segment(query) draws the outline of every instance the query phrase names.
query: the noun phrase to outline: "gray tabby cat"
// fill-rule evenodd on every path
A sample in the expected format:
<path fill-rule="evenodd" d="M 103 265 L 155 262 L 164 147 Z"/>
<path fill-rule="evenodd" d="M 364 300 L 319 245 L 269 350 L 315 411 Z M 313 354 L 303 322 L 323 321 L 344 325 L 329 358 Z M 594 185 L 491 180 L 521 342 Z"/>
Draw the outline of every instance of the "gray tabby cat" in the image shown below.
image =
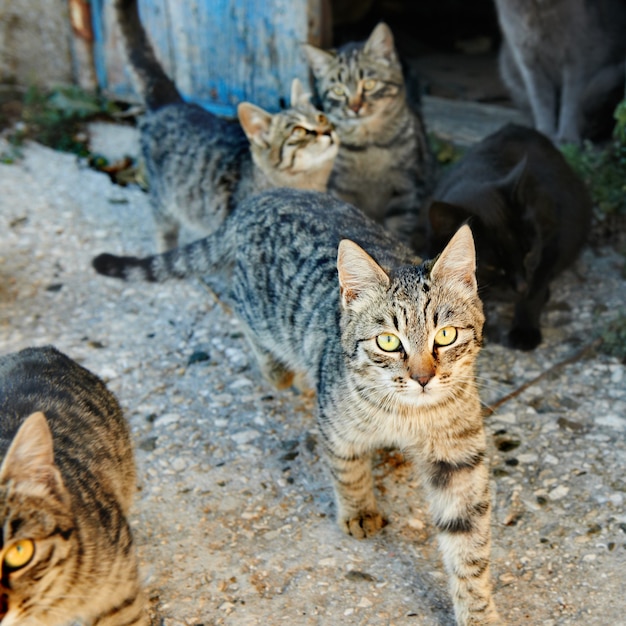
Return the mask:
<path fill-rule="evenodd" d="M 128 58 L 134 71 L 136 82 L 149 110 L 140 123 L 142 157 L 145 162 L 150 186 L 150 197 L 162 251 L 177 246 L 180 226 L 187 225 L 206 234 L 213 232 L 232 208 L 247 195 L 269 188 L 283 186 L 325 191 L 338 149 L 336 133 L 326 116 L 312 105 L 298 80 L 293 81 L 290 108 L 273 115 L 250 103 L 240 103 L 238 107 L 239 122 L 223 119 L 194 104 L 185 103 L 172 81 L 167 77 L 155 56 L 139 18 L 136 0 L 117 0 L 116 9 Z"/>
<path fill-rule="evenodd" d="M 128 428 L 117 401 L 98 378 L 52 347 L 26 349 L 0 358 L 0 453 L 3 459 L 0 469 L 0 497 L 2 578 L 0 584 L 0 621 L 3 626 L 65 626 L 78 620 L 86 626 L 147 626 L 149 622 L 140 585 L 131 531 L 125 517 L 136 489 L 135 469 Z"/>
<path fill-rule="evenodd" d="M 530 110 L 536 128 L 556 142 L 578 142 L 584 137 L 598 139 L 609 134 L 614 122 L 613 111 L 623 97 L 626 74 L 626 3 L 618 0 L 495 0 L 504 40 L 500 56 L 500 69 L 503 80 L 519 108 Z"/>
<path fill-rule="evenodd" d="M 369 216 L 391 228 L 406 239 L 417 222 L 417 213 L 434 185 L 435 166 L 421 116 L 409 106 L 402 69 L 394 44 L 392 32 L 386 24 L 379 23 L 365 42 L 347 44 L 335 51 L 325 51 L 307 44 L 304 48 L 314 78 L 323 109 L 335 125 L 340 141 L 339 151 L 329 183 L 329 190 L 340 198 L 357 206 Z"/>
<path fill-rule="evenodd" d="M 278 188 L 240 203 L 213 235 L 176 250 L 143 259 L 102 254 L 93 260 L 97 272 L 117 278 L 156 281 L 217 273 L 228 276 L 229 296 L 266 378 L 282 389 L 290 385 L 298 373 L 317 391 L 319 431 L 334 482 L 338 522 L 343 531 L 359 539 L 373 535 L 385 525 L 374 496 L 371 463 L 371 453 L 381 446 L 399 446 L 412 458 L 426 489 L 450 583 L 459 625 L 499 623 L 490 588 L 490 504 L 485 436 L 475 377 L 475 359 L 481 345 L 484 317 L 476 286 L 474 246 L 469 226 L 462 227 L 437 259 L 422 263 L 392 235 L 352 206 L 320 193 Z"/>

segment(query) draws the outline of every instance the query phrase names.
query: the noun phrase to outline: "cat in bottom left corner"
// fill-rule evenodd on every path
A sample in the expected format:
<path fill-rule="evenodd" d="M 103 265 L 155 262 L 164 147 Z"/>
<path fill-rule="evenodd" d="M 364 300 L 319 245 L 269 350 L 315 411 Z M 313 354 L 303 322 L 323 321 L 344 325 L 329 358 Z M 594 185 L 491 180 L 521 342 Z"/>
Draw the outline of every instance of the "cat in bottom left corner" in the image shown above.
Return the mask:
<path fill-rule="evenodd" d="M 68 626 L 78 621 L 85 626 L 146 626 L 150 624 L 140 583 L 132 535 L 126 518 L 136 487 L 135 467 L 129 429 L 118 403 L 100 379 L 51 346 L 27 349 L 0 357 L 0 529 L 0 554 L 2 573 L 0 580 L 0 623 L 4 626 Z"/>

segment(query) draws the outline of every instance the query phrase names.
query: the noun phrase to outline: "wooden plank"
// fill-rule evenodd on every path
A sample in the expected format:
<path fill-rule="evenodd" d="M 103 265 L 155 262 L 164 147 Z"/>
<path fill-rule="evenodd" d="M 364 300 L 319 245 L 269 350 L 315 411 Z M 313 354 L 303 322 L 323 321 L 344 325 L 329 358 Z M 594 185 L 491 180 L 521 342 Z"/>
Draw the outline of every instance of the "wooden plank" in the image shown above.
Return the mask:
<path fill-rule="evenodd" d="M 282 101 L 288 101 L 292 78 L 308 79 L 308 70 L 299 44 L 309 39 L 309 16 L 321 12 L 321 0 L 187 0 L 140 0 L 140 14 L 159 58 L 185 98 L 198 103 L 217 113 L 233 115 L 240 100 L 249 100 L 271 111 L 279 110 Z M 134 93 L 121 50 L 117 28 L 113 21 L 112 0 L 93 0 L 96 70 L 100 87 L 110 96 L 127 99 Z"/>
<path fill-rule="evenodd" d="M 481 140 L 510 122 L 528 126 L 532 126 L 530 119 L 516 109 L 502 106 L 428 96 L 424 96 L 422 102 L 422 111 L 427 129 L 442 139 L 449 141 L 460 146 L 469 146 Z"/>

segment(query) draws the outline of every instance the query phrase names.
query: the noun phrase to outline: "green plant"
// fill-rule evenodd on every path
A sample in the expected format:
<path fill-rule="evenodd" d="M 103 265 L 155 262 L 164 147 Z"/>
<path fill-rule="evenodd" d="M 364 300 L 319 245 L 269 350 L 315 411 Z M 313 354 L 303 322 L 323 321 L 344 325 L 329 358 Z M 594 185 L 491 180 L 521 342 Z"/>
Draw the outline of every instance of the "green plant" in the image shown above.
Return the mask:
<path fill-rule="evenodd" d="M 605 147 L 600 148 L 586 141 L 582 146 L 572 145 L 566 145 L 562 147 L 562 152 L 570 164 L 586 183 L 590 191 L 596 212 L 596 217 L 601 220 L 610 215 L 626 215 L 626 99 L 617 106 L 614 115 L 616 122 L 612 139 Z"/>
<path fill-rule="evenodd" d="M 600 345 L 600 350 L 605 353 L 619 358 L 622 362 L 626 363 L 626 312 L 621 312 L 618 317 L 607 324 L 603 329 L 600 334 L 602 341 Z"/>
<path fill-rule="evenodd" d="M 82 124 L 86 121 L 102 115 L 108 116 L 115 111 L 115 106 L 98 95 L 88 93 L 75 86 L 57 87 L 49 92 L 35 87 L 28 88 L 23 100 L 22 121 L 10 136 L 10 140 L 17 146 L 25 139 L 32 139 L 58 150 L 85 156 L 89 154 L 86 135 L 82 130 Z"/>

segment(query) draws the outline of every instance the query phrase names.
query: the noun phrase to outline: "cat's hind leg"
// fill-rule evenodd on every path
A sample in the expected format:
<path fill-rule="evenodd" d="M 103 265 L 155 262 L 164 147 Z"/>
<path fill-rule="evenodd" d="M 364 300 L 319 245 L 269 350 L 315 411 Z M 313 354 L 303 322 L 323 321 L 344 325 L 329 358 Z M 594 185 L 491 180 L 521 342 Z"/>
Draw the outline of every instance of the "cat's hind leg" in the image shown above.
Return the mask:
<path fill-rule="evenodd" d="M 157 209 L 153 210 L 155 224 L 157 232 L 157 243 L 159 252 L 166 252 L 178 246 L 180 228 L 180 224 L 177 219 L 172 218 Z"/>
<path fill-rule="evenodd" d="M 251 332 L 246 332 L 246 337 L 252 349 L 257 361 L 259 368 L 267 380 L 276 388 L 280 390 L 288 389 L 294 382 L 296 378 L 296 374 L 287 367 L 254 339 Z"/>

